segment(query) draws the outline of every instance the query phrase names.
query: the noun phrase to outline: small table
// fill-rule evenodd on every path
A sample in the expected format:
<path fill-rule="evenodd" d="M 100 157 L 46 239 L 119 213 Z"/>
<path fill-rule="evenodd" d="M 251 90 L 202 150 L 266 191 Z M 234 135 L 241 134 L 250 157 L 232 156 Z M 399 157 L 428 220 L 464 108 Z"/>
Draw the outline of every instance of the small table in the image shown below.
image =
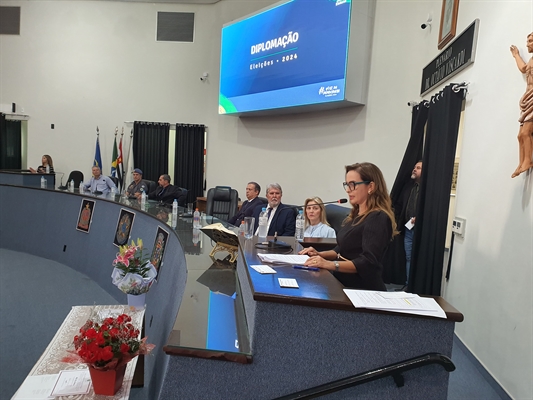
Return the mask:
<path fill-rule="evenodd" d="M 125 313 L 131 316 L 133 325 L 140 331 L 142 326 L 145 310 L 134 311 L 128 305 L 99 305 L 97 306 L 74 306 L 41 356 L 28 375 L 30 376 L 39 375 L 56 374 L 63 370 L 87 368 L 85 364 L 67 363 L 61 361 L 62 358 L 67 355 L 66 349 L 74 349 L 73 343 L 73 339 L 85 322 L 95 314 L 99 314 L 104 317 L 115 316 Z M 125 400 L 129 398 L 133 377 L 138 358 L 137 356 L 127 364 L 127 366 L 122 386 L 114 396 L 104 396 L 108 399 Z M 88 395 L 75 395 L 77 400 L 100 399 L 104 397 L 100 395 L 95 395 L 91 385 Z M 54 398 L 57 400 L 66 399 L 73 396 L 61 396 Z"/>

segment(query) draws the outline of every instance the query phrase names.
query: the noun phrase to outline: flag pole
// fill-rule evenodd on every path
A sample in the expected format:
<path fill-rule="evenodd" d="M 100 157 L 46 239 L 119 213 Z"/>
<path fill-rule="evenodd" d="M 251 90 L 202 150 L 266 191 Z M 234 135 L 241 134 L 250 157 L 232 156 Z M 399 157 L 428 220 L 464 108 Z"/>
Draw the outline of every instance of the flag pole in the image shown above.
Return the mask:
<path fill-rule="evenodd" d="M 102 172 L 102 165 L 100 149 L 99 142 L 99 129 L 98 125 L 96 129 L 97 133 L 97 138 L 96 142 L 95 155 L 93 163 L 93 166 L 98 166 Z"/>
<path fill-rule="evenodd" d="M 121 136 L 119 144 L 118 154 L 117 167 L 117 174 L 120 186 L 121 193 L 122 192 L 123 192 L 126 186 L 125 181 L 124 171 L 123 160 L 123 149 L 122 142 L 124 133 L 124 129 L 122 126 Z"/>

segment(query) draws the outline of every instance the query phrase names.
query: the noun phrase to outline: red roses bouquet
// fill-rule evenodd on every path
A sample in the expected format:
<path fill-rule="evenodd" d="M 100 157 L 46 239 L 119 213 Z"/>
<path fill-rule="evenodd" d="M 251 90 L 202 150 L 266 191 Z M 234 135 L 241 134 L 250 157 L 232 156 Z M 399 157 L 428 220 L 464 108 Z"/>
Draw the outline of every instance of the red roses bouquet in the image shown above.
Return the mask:
<path fill-rule="evenodd" d="M 76 350 L 72 353 L 74 357 L 67 357 L 62 361 L 71 362 L 83 362 L 96 369 L 105 370 L 117 369 L 131 360 L 140 354 L 149 354 L 156 345 L 150 344 L 146 344 L 146 338 L 138 339 L 139 335 L 139 330 L 134 327 L 131 322 L 131 317 L 125 314 L 122 314 L 115 318 L 111 317 L 106 318 L 100 323 L 90 319 L 80 328 L 79 335 L 75 336 L 73 342 Z"/>

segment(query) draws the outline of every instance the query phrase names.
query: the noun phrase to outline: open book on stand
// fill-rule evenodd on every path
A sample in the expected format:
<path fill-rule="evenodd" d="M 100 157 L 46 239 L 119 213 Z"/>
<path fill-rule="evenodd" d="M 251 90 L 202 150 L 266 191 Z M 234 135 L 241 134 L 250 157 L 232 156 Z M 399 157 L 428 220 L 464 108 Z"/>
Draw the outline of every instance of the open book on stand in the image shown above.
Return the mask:
<path fill-rule="evenodd" d="M 216 223 L 200 228 L 205 234 L 219 245 L 225 245 L 231 248 L 237 249 L 239 244 L 238 237 L 236 233 L 226 228 L 222 223 Z"/>

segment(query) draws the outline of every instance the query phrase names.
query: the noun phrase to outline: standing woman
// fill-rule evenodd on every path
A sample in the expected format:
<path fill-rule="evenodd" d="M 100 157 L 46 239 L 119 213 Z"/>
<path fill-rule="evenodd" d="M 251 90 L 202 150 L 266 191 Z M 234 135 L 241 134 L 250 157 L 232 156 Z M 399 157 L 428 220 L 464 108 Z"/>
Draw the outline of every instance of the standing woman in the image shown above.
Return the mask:
<path fill-rule="evenodd" d="M 43 155 L 42 158 L 42 165 L 37 168 L 37 170 L 32 169 L 30 166 L 30 170 L 32 173 L 54 173 L 53 162 L 51 156 L 47 155 Z M 49 171 L 47 172 L 47 166 L 49 167 Z"/>
<path fill-rule="evenodd" d="M 332 250 L 318 252 L 311 246 L 299 252 L 310 256 L 304 265 L 331 270 L 334 275 L 345 287 L 370 290 L 386 290 L 382 277 L 382 257 L 393 236 L 397 234 L 394 215 L 392 211 L 391 202 L 383 176 L 378 167 L 370 163 L 358 163 L 346 166 L 346 181 L 343 185 L 348 195 L 352 210 L 337 235 L 337 246 Z"/>
<path fill-rule="evenodd" d="M 335 238 L 336 236 L 335 230 L 329 225 L 326 219 L 325 206 L 324 208 L 323 201 L 318 197 L 313 197 L 305 200 L 305 204 L 304 208 L 305 212 L 305 226 L 304 237 L 329 238 Z"/>

